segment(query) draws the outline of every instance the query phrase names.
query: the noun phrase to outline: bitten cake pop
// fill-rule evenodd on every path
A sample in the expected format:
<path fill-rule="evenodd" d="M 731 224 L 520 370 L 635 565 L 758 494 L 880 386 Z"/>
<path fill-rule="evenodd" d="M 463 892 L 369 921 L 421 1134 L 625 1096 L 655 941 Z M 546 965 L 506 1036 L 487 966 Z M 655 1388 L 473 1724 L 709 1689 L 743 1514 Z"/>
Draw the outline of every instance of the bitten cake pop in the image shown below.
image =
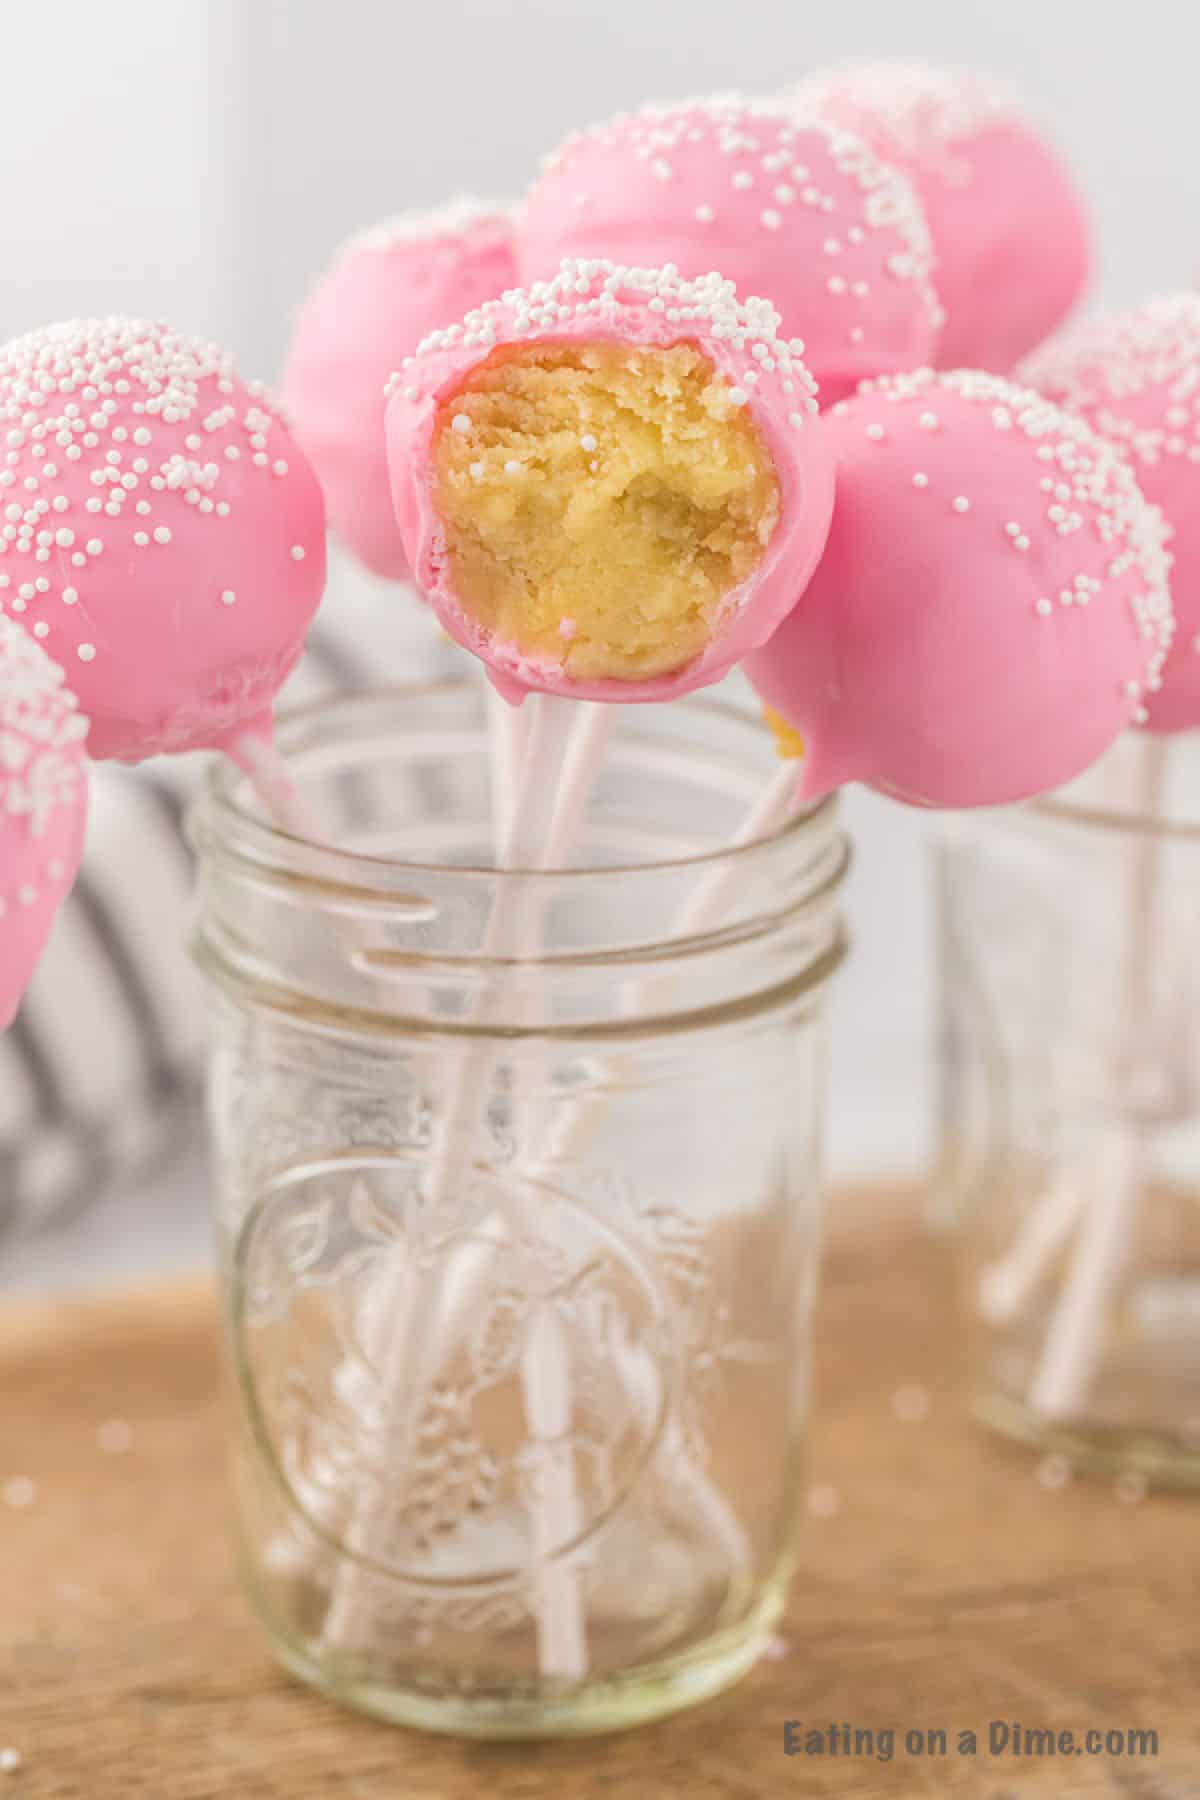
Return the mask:
<path fill-rule="evenodd" d="M 1022 379 L 1085 419 L 1125 456 L 1146 496 L 1160 506 L 1170 529 L 1171 589 L 1178 631 L 1159 691 L 1146 697 L 1147 722 L 1151 730 L 1169 732 L 1200 727 L 1200 294 L 1183 292 L 1084 323 L 1030 359 L 1022 368 Z"/>
<path fill-rule="evenodd" d="M 390 374 L 429 332 L 517 285 L 509 214 L 497 205 L 462 200 L 440 212 L 410 215 L 383 224 L 348 241 L 299 314 L 285 367 L 282 392 L 298 439 L 322 481 L 331 529 L 368 568 L 387 578 L 404 578 L 407 568 L 391 502 L 383 435 L 384 389 Z"/>
<path fill-rule="evenodd" d="M 906 172 L 921 200 L 934 246 L 934 281 L 946 315 L 936 357 L 939 367 L 981 367 L 1003 373 L 1061 322 L 1080 296 L 1090 270 L 1089 227 L 1084 203 L 1060 157 L 1034 126 L 1002 84 L 976 75 L 901 61 L 864 63 L 815 72 L 787 97 L 800 117 L 820 117 L 864 138 L 880 158 Z"/>
<path fill-rule="evenodd" d="M 0 449 L 0 608 L 16 616 L 64 667 L 92 721 L 89 754 L 132 761 L 163 751 L 231 747 L 239 737 L 267 731 L 275 693 L 297 658 L 323 589 L 325 562 L 323 504 L 315 477 L 262 386 L 240 382 L 225 351 L 147 322 L 117 318 L 60 323 L 0 347 L 0 415 L 6 448 Z"/>
<path fill-rule="evenodd" d="M 59 906 L 69 893 L 80 865 L 88 806 L 83 747 L 89 724 L 57 665 L 12 620 L 0 615 L 0 1031 L 10 1024 L 39 957 Z"/>
<path fill-rule="evenodd" d="M 1116 451 L 1080 420 L 997 376 L 923 372 L 870 384 L 824 420 L 838 460 L 838 496 L 828 546 L 811 584 L 778 634 L 745 665 L 761 696 L 803 740 L 799 791 L 809 799 L 856 779 L 913 803 L 949 807 L 1015 802 L 1069 780 L 1098 757 L 1137 714 L 1158 681 L 1172 631 L 1163 522 Z"/>
<path fill-rule="evenodd" d="M 851 391 L 864 376 L 912 367 L 932 360 L 941 314 L 930 280 L 931 248 L 924 216 L 907 177 L 882 163 L 862 140 L 818 120 L 802 124 L 760 103 L 721 97 L 626 115 L 603 128 L 572 137 L 552 156 L 517 218 L 517 252 L 523 280 L 550 276 L 563 256 L 602 256 L 629 266 L 658 266 L 669 259 L 688 278 L 719 269 L 744 299 L 763 295 L 780 311 L 783 332 L 803 339 L 805 361 L 819 384 L 822 406 Z"/>
<path fill-rule="evenodd" d="M 766 301 L 739 303 L 731 284 L 714 275 L 689 283 L 672 270 L 628 270 L 600 261 L 567 261 L 553 281 L 484 305 L 461 324 L 432 334 L 393 380 L 385 425 L 396 509 L 413 572 L 451 635 L 483 659 L 495 684 L 513 700 L 531 689 L 595 700 L 660 700 L 716 680 L 771 633 L 794 604 L 822 550 L 832 505 L 833 464 L 815 414 L 814 383 L 798 354 L 776 334 L 777 315 Z"/>

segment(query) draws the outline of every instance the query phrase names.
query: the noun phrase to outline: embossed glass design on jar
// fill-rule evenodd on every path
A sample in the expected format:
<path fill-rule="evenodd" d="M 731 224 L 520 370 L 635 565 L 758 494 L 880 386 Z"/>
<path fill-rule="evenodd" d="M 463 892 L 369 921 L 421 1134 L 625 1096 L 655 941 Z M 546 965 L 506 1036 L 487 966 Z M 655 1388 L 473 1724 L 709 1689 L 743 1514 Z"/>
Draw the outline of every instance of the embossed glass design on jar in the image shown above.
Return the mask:
<path fill-rule="evenodd" d="M 976 1340 L 975 1410 L 991 1426 L 1082 1468 L 1124 1477 L 1132 1494 L 1143 1481 L 1200 1486 L 1200 817 L 1197 758 L 1189 744 L 1130 734 L 1103 763 L 1069 789 L 1025 808 L 961 816 L 944 828 L 937 846 L 944 1078 L 940 1166 L 962 1243 L 968 1307 Z"/>
<path fill-rule="evenodd" d="M 818 1259 L 827 981 L 844 952 L 837 904 L 847 853 L 832 803 L 801 813 L 775 835 L 723 852 L 777 765 L 758 718 L 710 698 L 621 708 L 570 870 L 498 873 L 492 866 L 488 744 L 480 683 L 455 682 L 340 701 L 285 720 L 279 743 L 327 848 L 270 829 L 235 769 L 216 769 L 193 822 L 202 868 L 196 955 L 210 978 L 217 1011 L 210 1087 L 220 1253 L 237 1412 L 237 1496 L 242 1567 L 252 1600 L 285 1663 L 336 1698 L 392 1720 L 479 1735 L 547 1735 L 631 1725 L 719 1691 L 751 1665 L 769 1639 L 784 1600 L 800 1508 L 812 1304 Z M 510 955 L 484 954 L 488 914 L 507 883 L 539 931 Z M 720 926 L 694 929 L 685 911 L 719 879 L 728 891 Z"/>

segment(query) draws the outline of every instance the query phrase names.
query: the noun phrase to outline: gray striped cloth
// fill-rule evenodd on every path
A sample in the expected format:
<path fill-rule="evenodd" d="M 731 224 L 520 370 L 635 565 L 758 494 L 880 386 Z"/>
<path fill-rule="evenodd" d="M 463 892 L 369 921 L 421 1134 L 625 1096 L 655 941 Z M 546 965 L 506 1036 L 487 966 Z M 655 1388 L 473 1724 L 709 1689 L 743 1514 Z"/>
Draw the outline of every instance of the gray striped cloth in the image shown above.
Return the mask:
<path fill-rule="evenodd" d="M 13 1026 L 0 1036 L 0 1231 L 64 1222 L 110 1189 L 176 1152 L 198 1129 L 198 1096 L 206 1032 L 204 997 L 183 945 L 193 876 L 182 824 L 203 763 L 191 757 L 161 760 L 132 769 L 107 764 L 94 769 L 88 845 L 78 883 L 60 913 L 50 943 Z M 364 576 L 333 552 L 330 594 L 302 663 L 289 683 L 283 701 L 300 703 L 326 693 L 445 671 L 449 651 L 416 598 Z"/>

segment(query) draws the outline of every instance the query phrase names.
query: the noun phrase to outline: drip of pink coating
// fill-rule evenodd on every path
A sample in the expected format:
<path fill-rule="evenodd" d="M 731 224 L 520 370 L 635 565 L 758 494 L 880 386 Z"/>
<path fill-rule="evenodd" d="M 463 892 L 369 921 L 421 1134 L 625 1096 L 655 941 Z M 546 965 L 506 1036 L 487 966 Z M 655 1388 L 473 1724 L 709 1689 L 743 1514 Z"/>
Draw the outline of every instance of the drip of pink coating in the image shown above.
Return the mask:
<path fill-rule="evenodd" d="M 516 221 L 516 245 L 522 280 L 547 277 L 565 256 L 601 256 L 633 267 L 671 261 L 688 278 L 719 268 L 743 296 L 765 296 L 780 311 L 783 331 L 804 338 L 806 362 L 818 382 L 823 406 L 850 392 L 864 376 L 908 368 L 932 360 L 942 313 L 931 279 L 932 249 L 922 209 L 906 176 L 880 161 L 862 140 L 820 119 L 797 121 L 781 106 L 723 96 L 623 115 L 600 129 L 575 135 L 550 157 Z"/>
<path fill-rule="evenodd" d="M 1113 448 L 1075 417 L 996 376 L 921 372 L 872 384 L 824 419 L 839 464 L 837 501 L 826 553 L 802 600 L 770 643 L 747 660 L 747 672 L 760 694 L 803 738 L 807 755 L 798 765 L 802 797 L 813 798 L 855 779 L 914 804 L 953 808 L 1017 802 L 1070 780 L 1106 749 L 1157 688 L 1173 631 L 1163 522 Z"/>
<path fill-rule="evenodd" d="M 940 367 L 978 367 L 1005 373 L 1065 319 L 1085 289 L 1092 266 L 1091 234 L 1085 201 L 1061 158 L 1003 85 L 973 74 L 901 61 L 854 64 L 814 72 L 785 98 L 796 118 L 818 117 L 862 136 L 880 158 L 904 171 L 916 191 L 927 219 L 935 256 L 934 280 L 946 314 L 936 357 Z"/>
<path fill-rule="evenodd" d="M 299 313 L 286 360 L 282 389 L 296 435 L 322 482 L 331 530 L 368 569 L 389 579 L 403 579 L 409 572 L 392 507 L 383 432 L 384 390 L 389 375 L 430 331 L 515 286 L 517 279 L 508 209 L 463 200 L 438 213 L 413 214 L 384 223 L 348 241 Z"/>
<path fill-rule="evenodd" d="M 1170 579 L 1177 631 L 1159 691 L 1146 697 L 1147 728 L 1164 733 L 1200 727 L 1200 295 L 1187 291 L 1150 300 L 1138 307 L 1086 321 L 1046 347 L 1022 366 L 1022 379 L 1092 425 L 1124 457 L 1146 496 L 1160 507 L 1169 526 L 1172 567 Z"/>
<path fill-rule="evenodd" d="M 67 670 L 91 721 L 90 755 L 133 761 L 161 752 L 227 747 L 270 716 L 277 690 L 298 657 L 325 584 L 324 506 L 315 476 L 265 388 L 239 380 L 227 352 L 146 321 L 113 318 L 64 322 L 0 347 L 0 610 L 17 618 Z"/>
<path fill-rule="evenodd" d="M 73 885 L 82 855 L 87 813 L 87 794 L 84 743 L 89 726 L 58 667 L 14 621 L 0 615 L 0 1031 L 9 1026 L 43 949 L 58 909 Z"/>
<path fill-rule="evenodd" d="M 599 260 L 566 261 L 552 281 L 509 293 L 469 314 L 463 323 L 432 333 L 392 379 L 386 418 L 387 447 L 397 516 L 414 575 L 449 634 L 483 661 L 496 688 L 515 704 L 530 690 L 604 701 L 666 700 L 721 679 L 751 648 L 764 643 L 794 604 L 821 555 L 833 507 L 833 466 L 816 414 L 815 383 L 801 359 L 801 347 L 777 336 L 778 314 L 764 301 L 739 302 L 731 283 L 716 275 L 685 282 L 674 269 L 624 269 Z M 527 656 L 514 644 L 495 640 L 472 619 L 455 595 L 445 536 L 434 502 L 433 443 L 440 402 L 501 345 L 602 343 L 668 348 L 681 342 L 696 345 L 729 384 L 731 404 L 746 407 L 771 453 L 780 492 L 780 517 L 754 574 L 727 594 L 720 626 L 700 656 L 672 674 L 644 681 L 572 679 L 562 665 Z M 571 622 L 565 620 L 564 651 L 570 640 Z"/>

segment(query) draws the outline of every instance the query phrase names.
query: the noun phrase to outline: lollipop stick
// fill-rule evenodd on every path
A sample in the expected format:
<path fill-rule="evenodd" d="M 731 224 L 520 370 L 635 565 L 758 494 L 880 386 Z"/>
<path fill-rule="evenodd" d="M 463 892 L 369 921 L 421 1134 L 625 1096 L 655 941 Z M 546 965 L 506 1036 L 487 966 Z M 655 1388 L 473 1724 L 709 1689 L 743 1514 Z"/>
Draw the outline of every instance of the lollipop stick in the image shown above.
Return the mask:
<path fill-rule="evenodd" d="M 1104 1132 L 1091 1167 L 1091 1183 L 1082 1227 L 1063 1290 L 1056 1305 L 1029 1393 L 1030 1409 L 1047 1418 L 1061 1418 L 1079 1414 L 1086 1404 L 1103 1350 L 1114 1297 L 1125 1270 L 1133 1243 L 1144 1162 L 1143 1132 L 1137 1121 L 1121 1120 Z M 1162 897 L 1163 857 L 1159 842 L 1148 831 L 1135 846 L 1131 883 L 1129 927 L 1117 997 L 1118 1040 L 1132 1045 L 1134 1063 L 1150 1053 L 1153 1039 L 1153 937 Z M 1149 824 L 1162 815 L 1168 739 L 1147 736 L 1141 751 L 1136 814 Z M 1118 1060 L 1114 1085 L 1117 1105 L 1129 1073 Z"/>
<path fill-rule="evenodd" d="M 528 722 L 528 707 L 514 707 L 498 693 L 490 680 L 484 679 L 489 745 L 489 769 L 495 855 L 499 863 L 510 834 L 516 793 L 520 776 Z"/>
<path fill-rule="evenodd" d="M 609 722 L 606 709 L 540 696 L 526 703 L 533 709 L 518 796 L 499 867 L 511 873 L 496 889 L 479 954 L 484 959 L 524 960 L 536 949 L 541 921 L 535 895 L 515 873 L 566 860 L 600 759 Z M 538 1635 L 541 1672 L 567 1681 L 580 1679 L 587 1669 L 586 1637 L 578 1573 L 557 1556 L 579 1533 L 580 1515 L 567 1439 L 572 1408 L 569 1363 L 557 1313 L 543 1304 L 528 1330 L 521 1371 L 523 1400 L 531 1441 L 542 1453 L 531 1499 L 531 1526 L 538 1563 Z M 382 1505 L 364 1506 L 347 1539 L 360 1555 L 376 1555 L 403 1500 L 403 1486 L 412 1462 L 412 1446 L 426 1397 L 448 1343 L 444 1314 L 456 1291 L 478 1293 L 474 1271 L 484 1277 L 490 1257 L 474 1256 L 460 1265 L 450 1264 L 444 1281 L 395 1313 L 381 1364 L 388 1412 L 384 1428 L 397 1481 Z M 486 1091 L 497 1052 L 484 1037 L 460 1061 L 435 1151 L 425 1203 L 431 1217 L 453 1209 L 476 1156 Z M 370 1578 L 357 1566 L 345 1565 L 335 1586 L 324 1629 L 326 1641 L 356 1644 L 371 1616 Z M 512 1002 L 512 972 L 505 970 L 482 996 L 471 1022 L 494 1022 Z M 536 1237 L 537 1225 L 515 1195 L 506 1204 L 512 1238 Z"/>

